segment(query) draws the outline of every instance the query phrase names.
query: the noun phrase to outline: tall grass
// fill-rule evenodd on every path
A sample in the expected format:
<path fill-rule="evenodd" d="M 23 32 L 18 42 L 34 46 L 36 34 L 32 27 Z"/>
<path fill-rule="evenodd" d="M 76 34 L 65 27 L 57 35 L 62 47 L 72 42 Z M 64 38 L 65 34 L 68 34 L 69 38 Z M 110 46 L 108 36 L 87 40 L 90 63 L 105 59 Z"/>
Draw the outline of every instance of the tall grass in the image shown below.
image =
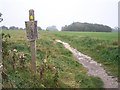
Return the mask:
<path fill-rule="evenodd" d="M 38 73 L 34 74 L 30 71 L 30 66 L 31 56 L 30 52 L 29 43 L 27 40 L 26 36 L 25 31 L 4 31 L 4 33 L 8 33 L 12 36 L 11 37 L 8 41 L 12 43 L 10 48 L 14 49 L 14 48 L 18 50 L 20 52 L 22 52 L 26 54 L 26 60 L 25 67 L 21 69 L 20 67 L 16 68 L 16 71 L 11 70 L 11 68 L 7 68 L 7 73 L 9 77 L 10 80 L 12 81 L 13 87 L 20 88 L 47 88 L 51 87 L 64 88 L 99 88 L 103 87 L 103 84 L 101 80 L 97 77 L 88 76 L 87 74 L 87 70 L 80 64 L 76 61 L 71 52 L 65 49 L 62 44 L 58 43 L 55 42 L 55 39 L 59 38 L 58 36 L 50 32 L 38 32 L 39 36 L 36 46 L 37 54 L 37 62 L 36 60 L 37 66 L 37 72 Z M 44 67 L 44 72 L 42 78 L 41 80 L 39 74 L 42 67 L 43 69 Z M 4 87 L 10 87 L 9 84 L 9 83 L 3 81 Z M 47 61 L 45 65 L 44 63 L 44 59 L 45 60 Z M 53 70 L 57 70 L 57 73 Z M 10 64 L 11 63 L 8 63 L 8 67 Z M 58 35 L 60 35 L 59 33 Z M 18 62 L 17 64 L 19 64 Z"/>

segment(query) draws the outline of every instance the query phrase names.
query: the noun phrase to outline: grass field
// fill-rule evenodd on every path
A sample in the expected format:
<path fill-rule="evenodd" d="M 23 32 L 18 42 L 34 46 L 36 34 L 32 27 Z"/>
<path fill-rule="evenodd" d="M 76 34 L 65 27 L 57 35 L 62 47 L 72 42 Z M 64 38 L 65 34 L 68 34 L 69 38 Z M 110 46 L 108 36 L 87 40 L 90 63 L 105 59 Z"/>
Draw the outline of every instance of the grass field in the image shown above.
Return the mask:
<path fill-rule="evenodd" d="M 115 32 L 112 32 L 112 33 L 111 32 L 65 32 L 65 31 L 64 32 L 54 32 L 54 34 L 58 34 L 58 35 L 60 34 L 60 35 L 63 35 L 63 36 L 71 36 L 74 37 L 74 36 L 79 36 L 79 37 L 91 37 L 92 38 L 102 39 L 102 40 L 109 40 L 109 41 L 114 41 L 115 40 L 115 41 L 118 41 L 118 33 Z M 58 33 L 60 33 L 58 34 Z"/>
<path fill-rule="evenodd" d="M 11 43 L 10 49 L 16 49 L 20 52 L 24 52 L 27 56 L 25 66 L 27 66 L 23 69 L 17 68 L 14 72 L 11 68 L 10 63 L 6 63 L 8 64 L 7 68 L 7 72 L 11 81 L 13 85 L 13 87 L 22 88 L 44 87 L 58 87 L 63 88 L 67 87 L 74 88 L 99 88 L 103 87 L 103 84 L 101 80 L 97 77 L 88 76 L 87 74 L 87 70 L 80 64 L 76 61 L 72 54 L 72 53 L 67 50 L 60 44 L 55 42 L 55 39 L 60 39 L 64 41 L 69 43 L 72 47 L 76 48 L 80 51 L 90 56 L 98 62 L 102 63 L 106 69 L 109 73 L 115 76 L 118 76 L 118 44 L 117 40 L 118 38 L 118 34 L 116 33 L 105 33 L 81 32 L 51 32 L 41 31 L 37 33 L 39 33 L 39 37 L 37 41 L 37 70 L 38 70 L 37 74 L 31 74 L 30 69 L 29 71 L 30 57 L 29 43 L 27 40 L 25 31 L 2 31 L 7 34 L 8 33 L 12 36 L 9 40 Z M 47 65 L 50 67 L 55 67 L 58 72 L 58 75 L 54 74 L 54 71 L 48 70 L 45 69 L 44 74 L 43 80 L 39 79 L 39 68 L 43 65 L 43 61 L 46 59 L 47 61 Z M 6 87 L 10 87 L 9 83 L 8 82 L 4 82 L 4 86 Z M 55 78 L 57 78 L 57 81 L 55 85 L 55 82 Z"/>
<path fill-rule="evenodd" d="M 99 32 L 58 32 L 60 33 L 55 32 L 54 34 L 58 37 L 64 41 L 65 41 L 71 44 L 72 46 L 85 54 L 89 55 L 90 56 L 98 62 L 103 64 L 104 68 L 109 72 L 107 73 L 114 76 L 118 76 L 118 61 L 119 57 L 118 50 L 118 33 L 114 32 L 110 33 L 101 32 L 97 33 Z"/>

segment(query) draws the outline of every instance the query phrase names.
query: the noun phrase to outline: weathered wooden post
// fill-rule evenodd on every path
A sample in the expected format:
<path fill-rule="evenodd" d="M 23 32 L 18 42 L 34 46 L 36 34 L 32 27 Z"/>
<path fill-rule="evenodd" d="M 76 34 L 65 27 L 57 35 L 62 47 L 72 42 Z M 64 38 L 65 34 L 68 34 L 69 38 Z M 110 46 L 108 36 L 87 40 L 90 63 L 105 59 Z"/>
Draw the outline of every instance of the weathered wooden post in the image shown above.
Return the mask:
<path fill-rule="evenodd" d="M 32 9 L 30 9 L 29 12 L 29 21 L 25 21 L 26 31 L 28 40 L 30 41 L 31 57 L 32 61 L 31 59 L 31 68 L 34 73 L 36 72 L 36 39 L 38 38 L 37 29 L 37 21 L 33 21 L 35 20 L 34 14 L 34 10 Z"/>

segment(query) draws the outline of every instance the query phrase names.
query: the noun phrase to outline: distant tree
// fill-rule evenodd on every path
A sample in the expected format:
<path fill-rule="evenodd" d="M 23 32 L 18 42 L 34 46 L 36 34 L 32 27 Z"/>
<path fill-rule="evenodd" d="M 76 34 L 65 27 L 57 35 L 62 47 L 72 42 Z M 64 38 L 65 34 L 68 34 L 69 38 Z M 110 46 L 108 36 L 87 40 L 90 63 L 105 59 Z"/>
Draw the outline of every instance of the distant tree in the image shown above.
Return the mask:
<path fill-rule="evenodd" d="M 20 28 L 13 26 L 9 27 L 10 30 L 18 30 Z"/>
<path fill-rule="evenodd" d="M 8 30 L 8 27 L 4 26 L 1 26 L 1 29 L 4 30 Z"/>
<path fill-rule="evenodd" d="M 112 32 L 116 32 L 120 31 L 119 27 L 114 27 L 112 30 Z"/>
<path fill-rule="evenodd" d="M 39 25 L 37 28 L 38 30 L 42 30 L 42 29 Z"/>
<path fill-rule="evenodd" d="M 63 31 L 67 31 L 67 26 L 66 24 L 63 28 L 62 26 L 62 29 Z"/>
<path fill-rule="evenodd" d="M 98 24 L 84 23 L 77 22 L 73 22 L 73 23 L 67 26 L 66 24 L 63 28 L 62 26 L 62 31 L 75 31 L 88 32 L 110 32 L 113 30 L 108 26 Z"/>
<path fill-rule="evenodd" d="M 52 25 L 54 26 L 50 26 L 45 29 L 48 31 L 57 31 L 59 30 L 55 27 L 57 26 Z"/>
<path fill-rule="evenodd" d="M 19 30 L 25 30 L 23 28 L 19 28 Z"/>

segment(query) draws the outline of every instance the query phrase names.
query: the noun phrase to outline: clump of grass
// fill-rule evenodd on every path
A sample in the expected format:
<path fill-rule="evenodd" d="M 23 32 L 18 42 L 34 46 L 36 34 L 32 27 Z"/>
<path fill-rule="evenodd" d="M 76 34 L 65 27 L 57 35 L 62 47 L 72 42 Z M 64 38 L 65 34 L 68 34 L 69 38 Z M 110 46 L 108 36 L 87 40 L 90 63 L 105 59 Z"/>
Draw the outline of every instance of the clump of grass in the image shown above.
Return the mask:
<path fill-rule="evenodd" d="M 78 82 L 81 88 L 102 88 L 103 86 L 103 82 L 99 82 L 100 80 L 100 78 L 96 77 L 92 77 L 91 75 L 88 79 L 88 76 L 81 73 L 78 73 L 75 77 L 76 82 Z M 96 83 L 97 82 L 99 83 Z"/>
<path fill-rule="evenodd" d="M 28 46 L 24 44 L 20 43 L 13 43 L 11 47 L 13 49 L 17 49 L 18 51 L 22 51 L 26 52 L 30 51 Z"/>
<path fill-rule="evenodd" d="M 118 45 L 118 41 L 114 41 L 113 40 L 112 45 L 116 45 L 114 46 Z"/>

